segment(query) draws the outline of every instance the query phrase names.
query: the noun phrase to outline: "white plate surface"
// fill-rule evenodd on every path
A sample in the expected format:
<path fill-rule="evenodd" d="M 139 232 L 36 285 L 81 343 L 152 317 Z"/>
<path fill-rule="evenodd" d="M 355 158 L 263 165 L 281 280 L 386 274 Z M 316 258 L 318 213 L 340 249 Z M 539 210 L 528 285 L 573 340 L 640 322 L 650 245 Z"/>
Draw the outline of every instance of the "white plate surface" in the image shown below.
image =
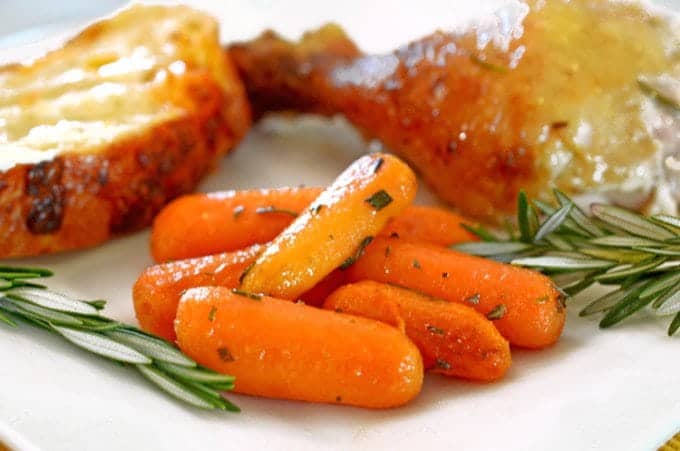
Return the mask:
<path fill-rule="evenodd" d="M 243 414 L 215 414 L 188 409 L 159 393 L 133 371 L 88 355 L 44 332 L 25 326 L 19 331 L 0 326 L 0 440 L 27 449 L 27 440 L 45 450 L 83 450 L 286 449 L 295 450 L 336 449 L 587 450 L 635 450 L 655 448 L 680 428 L 680 404 L 678 339 L 665 337 L 665 323 L 637 318 L 607 332 L 598 331 L 596 320 L 577 318 L 580 302 L 571 306 L 565 333 L 557 346 L 544 352 L 514 351 L 512 369 L 505 381 L 488 386 L 428 375 L 422 394 L 405 408 L 381 411 L 231 396 L 243 409 Z M 223 22 L 225 39 L 246 38 L 271 25 L 292 36 L 332 18 L 344 24 L 363 47 L 378 51 L 493 8 L 494 2 L 479 2 L 474 5 L 416 2 L 399 6 L 392 2 L 310 2 L 205 2 L 193 2 L 216 15 Z M 367 146 L 345 122 L 306 119 L 292 123 L 271 119 L 257 126 L 235 153 L 225 159 L 218 171 L 206 179 L 200 190 L 327 183 L 352 160 L 364 152 Z M 142 232 L 88 251 L 23 260 L 19 263 L 51 267 L 57 274 L 49 283 L 55 289 L 84 298 L 108 298 L 106 314 L 126 322 L 135 322 L 129 290 L 142 269 L 152 263 L 147 251 L 149 232 Z M 435 201 L 422 187 L 419 202 Z"/>

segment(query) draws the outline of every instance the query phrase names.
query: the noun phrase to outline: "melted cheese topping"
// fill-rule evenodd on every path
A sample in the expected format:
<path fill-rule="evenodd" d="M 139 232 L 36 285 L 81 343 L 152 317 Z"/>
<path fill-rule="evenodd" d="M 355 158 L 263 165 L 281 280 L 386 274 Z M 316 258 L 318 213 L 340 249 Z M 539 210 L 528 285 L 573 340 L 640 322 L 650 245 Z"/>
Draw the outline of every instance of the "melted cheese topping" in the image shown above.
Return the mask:
<path fill-rule="evenodd" d="M 0 170 L 5 170 L 19 163 L 32 163 L 50 159 L 61 153 L 96 153 L 114 142 L 141 132 L 157 124 L 180 116 L 186 112 L 167 95 L 169 77 L 183 74 L 188 64 L 201 66 L 201 51 L 191 51 L 197 43 L 210 42 L 211 47 L 218 48 L 216 23 L 204 15 L 184 7 L 139 6 L 128 9 L 109 19 L 92 25 L 63 47 L 27 65 L 0 67 Z"/>

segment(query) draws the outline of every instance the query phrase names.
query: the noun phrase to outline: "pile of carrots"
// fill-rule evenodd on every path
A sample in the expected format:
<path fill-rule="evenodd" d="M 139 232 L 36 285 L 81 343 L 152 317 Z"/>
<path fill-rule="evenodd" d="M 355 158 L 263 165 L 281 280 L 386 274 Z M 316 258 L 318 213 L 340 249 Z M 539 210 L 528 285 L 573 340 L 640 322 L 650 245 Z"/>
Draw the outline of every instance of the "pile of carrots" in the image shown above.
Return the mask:
<path fill-rule="evenodd" d="M 157 217 L 152 232 L 151 252 L 158 264 L 145 270 L 132 289 L 136 313 L 143 329 L 178 343 L 182 351 L 206 367 L 236 376 L 235 391 L 259 396 L 380 408 L 399 406 L 414 398 L 421 390 L 424 370 L 477 381 L 492 381 L 503 377 L 511 363 L 510 346 L 539 349 L 557 342 L 566 319 L 560 293 L 548 278 L 536 272 L 463 254 L 449 249 L 448 245 L 475 239 L 463 226 L 465 219 L 444 209 L 411 205 L 417 189 L 416 177 L 407 165 L 392 155 L 375 153 L 356 160 L 327 188 L 289 188 L 188 195 L 168 205 Z"/>

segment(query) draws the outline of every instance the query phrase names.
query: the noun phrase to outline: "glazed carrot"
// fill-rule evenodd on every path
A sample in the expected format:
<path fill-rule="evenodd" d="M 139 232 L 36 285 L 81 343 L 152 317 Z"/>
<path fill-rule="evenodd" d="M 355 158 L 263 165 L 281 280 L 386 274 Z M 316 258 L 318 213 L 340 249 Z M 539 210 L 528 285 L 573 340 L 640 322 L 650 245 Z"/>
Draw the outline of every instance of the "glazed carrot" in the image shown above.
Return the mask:
<path fill-rule="evenodd" d="M 474 224 L 474 221 L 469 220 L 449 210 L 436 207 L 411 205 L 401 214 L 392 219 L 379 235 L 386 236 L 396 235 L 406 240 L 433 244 L 443 246 L 447 246 L 458 243 L 479 240 L 476 236 L 464 228 L 461 224 Z"/>
<path fill-rule="evenodd" d="M 565 319 L 562 296 L 548 277 L 537 272 L 457 252 L 437 246 L 405 242 L 404 240 L 378 237 L 366 250 L 364 254 L 347 272 L 348 281 L 371 280 L 403 286 L 444 300 L 467 304 L 494 321 L 495 326 L 512 345 L 530 348 L 541 348 L 555 343 L 561 334 Z"/>
<path fill-rule="evenodd" d="M 248 266 L 253 263 L 264 247 L 259 245 L 254 245 L 242 251 L 222 253 L 204 257 L 174 261 L 152 266 L 146 269 L 137 280 L 133 288 L 133 300 L 137 317 L 142 329 L 172 341 L 176 340 L 173 324 L 179 299 L 184 291 L 195 286 L 213 285 L 234 288 L 239 285 L 239 279 Z M 345 273 L 341 271 L 334 271 L 307 292 L 300 296 L 300 300 L 310 305 L 321 306 L 325 298 L 345 281 Z"/>
<path fill-rule="evenodd" d="M 335 270 L 319 282 L 311 289 L 301 295 L 299 299 L 309 305 L 320 307 L 331 293 L 345 283 L 346 277 L 345 271 L 339 270 Z"/>
<path fill-rule="evenodd" d="M 218 254 L 210 256 L 172 262 L 157 265 L 147 268 L 140 276 L 133 287 L 133 298 L 136 315 L 142 329 L 171 341 L 175 341 L 175 334 L 173 326 L 180 297 L 183 291 L 196 286 L 207 285 L 217 285 L 231 287 L 236 287 L 239 283 L 239 278 L 247 266 L 253 263 L 258 255 L 264 248 L 259 245 L 255 245 L 242 251 Z"/>
<path fill-rule="evenodd" d="M 266 294 L 286 299 L 296 299 L 344 262 L 360 253 L 362 248 L 384 227 L 388 220 L 401 212 L 414 198 L 417 186 L 415 175 L 406 164 L 394 156 L 376 153 L 364 156 L 353 163 L 285 230 L 270 243 L 243 278 L 242 288 L 246 291 Z"/>
<path fill-rule="evenodd" d="M 264 190 L 225 191 L 206 194 L 192 194 L 180 197 L 166 206 L 154 220 L 151 237 L 151 249 L 153 258 L 158 262 L 189 258 L 236 250 L 258 243 L 265 243 L 273 239 L 289 225 L 321 192 L 322 188 L 283 188 Z M 446 209 L 428 206 L 410 206 L 390 221 L 380 234 L 385 235 L 397 234 L 405 239 L 447 246 L 451 244 L 476 240 L 475 236 L 460 225 L 472 222 Z"/>
<path fill-rule="evenodd" d="M 202 287 L 189 290 L 183 295 L 177 312 L 176 331 L 180 349 L 201 364 L 214 370 L 236 376 L 234 391 L 257 396 L 378 408 L 395 407 L 406 403 L 420 393 L 423 377 L 422 359 L 415 345 L 397 329 L 380 322 L 319 309 L 274 298 L 246 294 L 221 287 Z"/>
<path fill-rule="evenodd" d="M 156 262 L 160 262 L 208 255 L 241 249 L 256 243 L 265 243 L 271 240 L 289 225 L 291 221 L 321 193 L 322 188 L 281 188 L 266 190 L 225 191 L 207 194 L 193 194 L 180 197 L 165 207 L 154 220 L 151 238 L 151 253 Z"/>
<path fill-rule="evenodd" d="M 416 344 L 422 355 L 425 368 L 430 369 L 434 372 L 479 381 L 491 381 L 499 379 L 505 374 L 511 363 L 510 347 L 508 343 L 489 320 L 469 306 L 435 299 L 407 289 L 371 281 L 365 281 L 343 286 L 331 294 L 324 303 L 323 308 L 382 321 L 403 329 L 408 337 Z"/>

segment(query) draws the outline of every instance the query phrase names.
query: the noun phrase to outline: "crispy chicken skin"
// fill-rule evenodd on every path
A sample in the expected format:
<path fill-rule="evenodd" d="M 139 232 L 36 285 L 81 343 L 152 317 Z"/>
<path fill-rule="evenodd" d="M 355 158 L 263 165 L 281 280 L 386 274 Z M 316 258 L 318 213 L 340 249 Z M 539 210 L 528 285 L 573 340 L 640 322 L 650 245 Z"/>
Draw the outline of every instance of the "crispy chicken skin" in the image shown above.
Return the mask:
<path fill-rule="evenodd" d="M 596 0 L 549 0 L 533 4 L 515 3 L 472 26 L 452 32 L 437 32 L 387 55 L 362 55 L 338 26 L 330 25 L 305 35 L 299 43 L 291 43 L 268 31 L 254 41 L 232 45 L 229 51 L 243 79 L 256 114 L 280 110 L 344 115 L 368 137 L 380 139 L 387 147 L 408 160 L 440 197 L 467 214 L 495 223 L 514 211 L 517 194 L 522 189 L 539 198 L 547 198 L 553 186 L 573 195 L 596 192 L 608 196 L 622 192 L 633 208 L 656 202 L 670 212 L 678 202 L 666 185 L 680 175 L 664 168 L 665 149 L 656 138 L 653 122 L 663 115 L 677 128 L 677 116 L 661 110 L 638 86 L 638 76 L 656 76 L 663 73 L 679 74 L 678 34 L 669 23 L 634 4 Z M 665 204 L 658 200 L 664 185 Z"/>
<path fill-rule="evenodd" d="M 192 190 L 223 154 L 234 147 L 250 127 L 250 111 L 244 89 L 231 63 L 219 45 L 217 25 L 213 19 L 186 7 L 134 6 L 110 18 L 93 24 L 63 46 L 26 66 L 16 65 L 0 68 L 0 165 L 0 232 L 0 258 L 33 255 L 88 247 L 102 242 L 113 236 L 147 226 L 162 206 L 174 197 Z"/>

